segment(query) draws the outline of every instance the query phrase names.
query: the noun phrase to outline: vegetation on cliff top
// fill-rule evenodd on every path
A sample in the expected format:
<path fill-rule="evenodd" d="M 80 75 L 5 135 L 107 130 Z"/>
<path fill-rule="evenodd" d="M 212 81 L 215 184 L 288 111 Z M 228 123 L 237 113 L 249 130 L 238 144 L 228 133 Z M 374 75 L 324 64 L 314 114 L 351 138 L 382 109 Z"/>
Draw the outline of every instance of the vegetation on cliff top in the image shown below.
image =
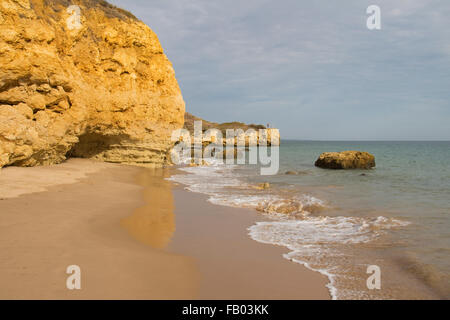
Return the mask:
<path fill-rule="evenodd" d="M 226 129 L 242 129 L 244 132 L 249 129 L 254 129 L 256 132 L 260 129 L 267 129 L 264 125 L 251 124 L 247 124 L 240 122 L 229 122 L 221 123 L 211 122 L 195 116 L 185 111 L 184 120 L 184 128 L 188 130 L 192 135 L 194 131 L 194 121 L 202 121 L 202 132 L 212 128 L 219 129 L 225 137 Z"/>

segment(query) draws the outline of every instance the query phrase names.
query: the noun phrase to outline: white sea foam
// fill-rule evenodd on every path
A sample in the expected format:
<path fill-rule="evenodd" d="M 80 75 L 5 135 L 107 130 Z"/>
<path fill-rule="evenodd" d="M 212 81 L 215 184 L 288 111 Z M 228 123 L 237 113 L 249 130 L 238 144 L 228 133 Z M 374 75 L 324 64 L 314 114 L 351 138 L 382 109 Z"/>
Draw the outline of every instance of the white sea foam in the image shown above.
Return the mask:
<path fill-rule="evenodd" d="M 209 195 L 209 201 L 215 204 L 228 206 L 253 208 L 274 219 L 274 221 L 259 222 L 248 228 L 250 237 L 258 242 L 287 247 L 291 251 L 283 256 L 284 258 L 301 264 L 328 277 L 329 281 L 327 287 L 333 299 L 350 297 L 342 291 L 336 285 L 337 278 L 341 276 L 339 266 L 332 264 L 342 257 L 342 253 L 338 250 L 339 246 L 366 243 L 373 241 L 385 233 L 388 229 L 405 226 L 408 222 L 382 216 L 374 218 L 359 217 L 329 216 L 318 216 L 313 214 L 316 208 L 325 208 L 326 204 L 321 200 L 310 195 L 300 194 L 290 194 L 288 198 L 281 194 L 273 193 L 267 190 L 256 190 L 233 170 L 236 166 L 231 166 L 210 162 L 209 166 L 180 168 L 188 174 L 174 175 L 168 179 L 184 184 L 188 190 Z M 352 297 L 356 297 L 358 293 L 352 293 Z"/>
<path fill-rule="evenodd" d="M 319 272 L 327 276 L 329 280 L 328 288 L 331 296 L 334 300 L 340 297 L 350 298 L 348 295 L 338 294 L 338 290 L 335 284 L 340 270 L 332 262 L 338 261 L 340 253 L 335 248 L 340 245 L 366 243 L 373 241 L 389 229 L 402 226 L 407 226 L 408 222 L 380 216 L 372 219 L 353 217 L 313 217 L 309 216 L 301 220 L 258 222 L 254 225 L 248 228 L 250 237 L 258 242 L 287 247 L 291 251 L 283 256 L 287 259 L 301 264 L 312 270 Z M 351 297 L 355 297 L 354 293 Z"/>
<path fill-rule="evenodd" d="M 190 167 L 179 168 L 180 170 L 189 173 L 185 174 L 174 175 L 167 179 L 186 185 L 186 189 L 190 191 L 209 195 L 213 197 L 215 196 L 220 197 L 224 189 L 228 187 L 234 187 L 241 186 L 242 182 L 238 180 L 236 175 L 234 175 L 229 167 L 212 164 L 208 166 Z"/>

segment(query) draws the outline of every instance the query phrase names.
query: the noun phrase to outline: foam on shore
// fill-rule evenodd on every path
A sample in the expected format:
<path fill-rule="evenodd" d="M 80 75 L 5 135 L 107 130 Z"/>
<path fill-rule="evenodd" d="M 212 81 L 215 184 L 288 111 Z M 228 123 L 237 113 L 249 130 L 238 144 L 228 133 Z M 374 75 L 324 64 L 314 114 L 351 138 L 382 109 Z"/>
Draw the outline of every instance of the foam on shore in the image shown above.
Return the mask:
<path fill-rule="evenodd" d="M 268 221 L 259 222 L 248 228 L 249 236 L 256 241 L 269 244 L 285 247 L 291 251 L 283 256 L 284 258 L 301 264 L 328 277 L 329 281 L 328 287 L 332 299 L 355 299 L 372 298 L 357 288 L 347 287 L 349 277 L 354 277 L 356 273 L 353 269 L 352 263 L 348 263 L 347 250 L 349 246 L 354 248 L 375 242 L 384 236 L 388 230 L 407 226 L 409 222 L 384 216 L 372 217 L 330 216 L 324 215 L 327 208 L 326 202 L 311 195 L 293 191 L 286 192 L 279 188 L 272 188 L 268 190 L 257 190 L 245 177 L 240 175 L 237 166 L 230 166 L 212 163 L 208 166 L 196 167 L 184 167 L 180 168 L 185 174 L 174 175 L 168 179 L 184 184 L 187 190 L 209 195 L 209 201 L 214 204 L 236 207 L 252 208 L 258 210 Z"/>

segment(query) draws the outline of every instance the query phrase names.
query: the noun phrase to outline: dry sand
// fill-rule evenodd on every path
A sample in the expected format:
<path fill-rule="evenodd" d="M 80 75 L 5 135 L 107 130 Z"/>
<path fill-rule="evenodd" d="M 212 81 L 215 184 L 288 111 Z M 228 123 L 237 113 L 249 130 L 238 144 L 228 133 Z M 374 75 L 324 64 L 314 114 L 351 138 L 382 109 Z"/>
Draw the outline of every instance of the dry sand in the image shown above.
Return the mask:
<path fill-rule="evenodd" d="M 211 205 L 203 195 L 188 192 L 164 179 L 171 171 L 102 163 L 79 159 L 73 159 L 61 165 L 33 168 L 4 168 L 0 174 L 0 299 L 235 299 L 330 299 L 325 286 L 327 279 L 323 276 L 282 258 L 283 249 L 255 242 L 248 237 L 246 228 L 260 218 L 255 211 Z M 70 290 L 66 289 L 66 267 L 74 264 L 80 266 L 82 290 Z"/>
<path fill-rule="evenodd" d="M 10 170 L 16 176 L 18 171 L 24 172 L 20 180 L 20 186 L 26 185 L 27 176 L 30 187 L 34 184 L 46 185 L 48 190 L 43 192 L 23 194 L 19 197 L 0 200 L 0 299 L 185 299 L 194 298 L 197 290 L 198 274 L 193 259 L 152 248 L 134 240 L 120 224 L 121 220 L 128 217 L 136 208 L 146 205 L 142 198 L 142 187 L 135 183 L 135 176 L 145 169 L 135 167 L 98 163 L 86 160 L 74 159 L 62 165 L 43 168 L 4 168 L 0 175 L 0 185 L 5 186 L 4 180 L 11 182 L 8 178 Z M 66 267 L 74 264 L 80 266 L 82 290 L 67 290 L 66 285 Z M 78 178 L 80 171 L 85 173 L 85 167 L 91 167 L 88 176 L 77 183 L 65 185 L 53 185 L 52 170 L 66 172 L 68 176 L 61 175 L 59 183 L 73 182 L 72 171 Z M 170 193 L 170 189 L 160 189 L 161 193 Z M 42 176 L 35 172 L 46 172 Z M 15 184 L 10 184 L 13 190 Z"/>

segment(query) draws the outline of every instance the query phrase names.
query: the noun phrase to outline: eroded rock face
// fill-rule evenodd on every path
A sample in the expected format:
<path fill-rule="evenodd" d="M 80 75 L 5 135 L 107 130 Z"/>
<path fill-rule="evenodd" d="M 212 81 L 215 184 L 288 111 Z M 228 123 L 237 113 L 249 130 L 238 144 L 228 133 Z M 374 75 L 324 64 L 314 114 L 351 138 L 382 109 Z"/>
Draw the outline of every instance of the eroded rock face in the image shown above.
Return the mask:
<path fill-rule="evenodd" d="M 315 166 L 323 168 L 332 169 L 367 169 L 375 167 L 375 159 L 373 155 L 367 152 L 353 151 L 344 151 L 342 152 L 330 152 L 322 153 L 316 161 Z"/>
<path fill-rule="evenodd" d="M 240 122 L 235 122 L 219 123 L 211 122 L 195 116 L 187 112 L 186 111 L 184 118 L 184 129 L 188 130 L 191 136 L 190 140 L 193 145 L 194 139 L 195 121 L 201 121 L 201 126 L 202 132 L 206 135 L 206 131 L 213 129 L 215 129 L 222 133 L 221 138 L 218 137 L 216 133 L 211 133 L 211 138 L 207 138 L 206 141 L 203 141 L 203 145 L 205 146 L 212 142 L 218 144 L 222 143 L 225 147 L 228 141 L 226 132 L 228 128 L 235 130 L 237 137 L 229 138 L 230 145 L 237 145 L 240 139 L 245 139 L 245 145 L 248 146 L 250 141 L 257 145 L 270 145 L 279 146 L 281 141 L 280 138 L 280 133 L 278 129 L 272 128 L 267 128 L 263 125 L 247 124 Z M 255 132 L 254 140 L 250 140 L 250 135 L 242 136 L 250 132 L 247 130 L 254 130 Z M 260 129 L 265 130 L 266 134 L 265 136 L 260 137 Z M 240 134 L 237 130 L 242 130 Z"/>
<path fill-rule="evenodd" d="M 99 0 L 77 0 L 80 10 L 69 8 L 73 2 L 62 0 L 0 0 L 0 167 L 7 165 L 29 166 L 60 163 L 70 156 L 86 157 L 113 162 L 160 165 L 166 162 L 168 152 L 173 144 L 170 140 L 172 130 L 183 127 L 185 105 L 171 64 L 164 54 L 157 37 L 146 25 L 127 12 Z"/>

